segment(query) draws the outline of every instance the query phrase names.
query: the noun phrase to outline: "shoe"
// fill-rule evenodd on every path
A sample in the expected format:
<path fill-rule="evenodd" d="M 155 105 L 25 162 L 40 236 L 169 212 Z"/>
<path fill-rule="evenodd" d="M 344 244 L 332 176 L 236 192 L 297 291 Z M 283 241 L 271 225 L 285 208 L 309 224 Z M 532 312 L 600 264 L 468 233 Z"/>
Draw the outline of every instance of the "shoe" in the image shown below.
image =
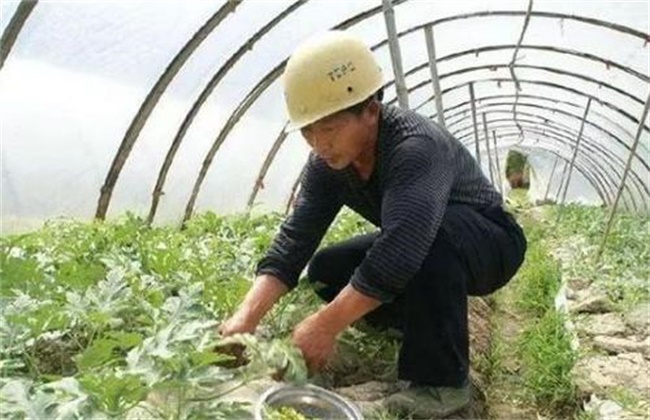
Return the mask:
<path fill-rule="evenodd" d="M 468 405 L 470 401 L 470 389 L 468 384 L 460 388 L 423 386 L 412 385 L 407 389 L 392 395 L 384 400 L 383 405 L 390 412 L 402 418 L 403 416 L 418 419 L 437 419 L 446 417 L 460 410 Z"/>

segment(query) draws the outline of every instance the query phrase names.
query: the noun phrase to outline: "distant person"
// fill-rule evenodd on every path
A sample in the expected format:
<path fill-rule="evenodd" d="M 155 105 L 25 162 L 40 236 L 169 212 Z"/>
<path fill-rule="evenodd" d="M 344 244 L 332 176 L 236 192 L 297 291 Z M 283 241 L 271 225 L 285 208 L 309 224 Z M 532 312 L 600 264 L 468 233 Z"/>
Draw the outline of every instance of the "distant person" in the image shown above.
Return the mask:
<path fill-rule="evenodd" d="M 289 60 L 284 75 L 284 94 L 292 128 L 299 129 L 312 149 L 292 214 L 286 219 L 265 257 L 258 263 L 257 278 L 236 313 L 221 326 L 221 334 L 253 333 L 263 317 L 284 294 L 295 287 L 305 265 L 309 262 L 308 278 L 319 296 L 329 303 L 296 326 L 292 337 L 312 372 L 322 369 L 333 352 L 336 339 L 345 328 L 363 317 L 373 326 L 397 328 L 403 333 L 398 365 L 398 377 L 410 383 L 408 388 L 387 398 L 385 404 L 393 413 L 431 419 L 448 415 L 466 406 L 470 400 L 467 295 L 487 295 L 506 283 L 515 273 L 523 261 L 527 240 L 514 218 L 503 209 L 502 200 L 465 147 L 442 127 L 414 112 L 382 104 L 382 72 L 368 46 L 348 32 L 332 31 L 301 44 Z M 378 232 L 356 237 L 313 253 L 333 220 L 344 204 L 378 227 Z"/>

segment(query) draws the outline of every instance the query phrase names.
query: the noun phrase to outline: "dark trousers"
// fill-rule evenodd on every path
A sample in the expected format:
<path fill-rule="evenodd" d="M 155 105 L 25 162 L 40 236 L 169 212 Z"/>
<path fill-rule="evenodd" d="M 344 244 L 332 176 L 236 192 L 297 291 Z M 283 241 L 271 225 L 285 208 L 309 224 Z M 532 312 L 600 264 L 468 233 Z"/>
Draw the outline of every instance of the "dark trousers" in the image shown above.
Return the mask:
<path fill-rule="evenodd" d="M 449 205 L 436 238 L 420 269 L 408 283 L 405 291 L 392 302 L 383 304 L 365 317 L 369 323 L 378 326 L 398 328 L 404 333 L 399 356 L 398 374 L 400 379 L 435 386 L 459 387 L 467 380 L 469 369 L 469 347 L 467 301 L 468 294 L 482 295 L 492 292 L 506 283 L 515 273 L 523 261 L 526 245 L 523 233 L 513 217 L 497 206 L 479 210 L 463 205 Z M 373 233 L 356 237 L 323 249 L 316 253 L 309 265 L 308 277 L 320 297 L 329 303 L 346 286 L 355 269 L 359 266 L 379 233 Z"/>

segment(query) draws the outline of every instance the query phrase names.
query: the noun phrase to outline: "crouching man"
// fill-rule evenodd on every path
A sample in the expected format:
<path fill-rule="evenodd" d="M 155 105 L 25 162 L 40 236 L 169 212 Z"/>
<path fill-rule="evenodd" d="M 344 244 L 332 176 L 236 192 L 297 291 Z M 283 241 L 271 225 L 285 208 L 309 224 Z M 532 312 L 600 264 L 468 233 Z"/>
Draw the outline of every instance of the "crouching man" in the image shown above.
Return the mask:
<path fill-rule="evenodd" d="M 347 32 L 332 31 L 303 43 L 288 61 L 284 75 L 284 94 L 292 128 L 299 129 L 312 150 L 292 214 L 285 220 L 267 255 L 258 263 L 257 278 L 235 314 L 222 325 L 221 334 L 253 333 L 263 317 L 284 294 L 293 288 L 309 260 L 308 278 L 317 292 L 328 304 L 296 325 L 292 339 L 301 350 L 311 371 L 322 369 L 332 353 L 337 336 L 348 326 L 363 317 L 371 324 L 400 329 L 403 335 L 398 362 L 398 378 L 410 382 L 410 387 L 386 399 L 387 408 L 399 415 L 408 414 L 418 418 L 445 417 L 469 404 L 469 352 L 467 295 L 485 295 L 506 284 L 523 262 L 527 242 L 519 225 L 502 207 L 502 200 L 465 147 L 445 130 L 420 114 L 382 104 L 382 72 L 368 46 Z M 344 204 L 378 227 L 379 232 L 356 237 L 314 253 L 330 224 Z"/>

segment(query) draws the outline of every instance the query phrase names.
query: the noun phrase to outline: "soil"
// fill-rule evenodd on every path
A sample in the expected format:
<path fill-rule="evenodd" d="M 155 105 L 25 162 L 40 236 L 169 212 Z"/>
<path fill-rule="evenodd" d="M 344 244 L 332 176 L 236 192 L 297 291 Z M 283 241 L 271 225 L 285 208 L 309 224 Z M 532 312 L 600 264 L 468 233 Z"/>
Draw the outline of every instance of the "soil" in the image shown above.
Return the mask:
<path fill-rule="evenodd" d="M 57 338 L 41 338 L 36 341 L 30 351 L 34 356 L 35 369 L 42 375 L 73 376 L 77 371 L 77 367 L 73 357 L 79 352 L 79 344 L 74 342 L 68 335 Z"/>

